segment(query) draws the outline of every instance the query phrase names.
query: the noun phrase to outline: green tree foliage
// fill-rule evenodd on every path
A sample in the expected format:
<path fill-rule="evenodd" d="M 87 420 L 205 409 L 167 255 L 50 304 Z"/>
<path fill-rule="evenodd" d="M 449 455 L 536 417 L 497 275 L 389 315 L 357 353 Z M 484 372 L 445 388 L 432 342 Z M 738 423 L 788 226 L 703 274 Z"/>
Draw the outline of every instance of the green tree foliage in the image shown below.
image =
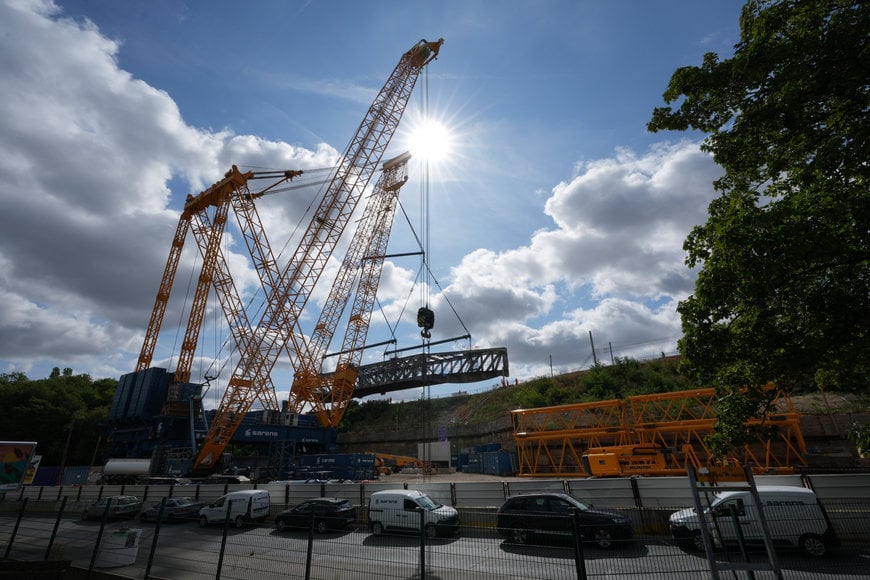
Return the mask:
<path fill-rule="evenodd" d="M 117 386 L 117 381 L 110 379 L 92 380 L 88 374 L 74 375 L 72 369 L 60 370 L 56 368 L 47 379 L 31 380 L 21 373 L 0 374 L 0 424 L 2 428 L 2 437 L 6 440 L 25 440 L 38 442 L 37 453 L 43 456 L 43 465 L 60 465 L 66 448 L 66 465 L 89 465 L 105 430 L 105 424 L 110 406 Z"/>
<path fill-rule="evenodd" d="M 717 453 L 742 443 L 740 426 L 757 403 L 763 416 L 765 398 L 752 391 L 739 404 L 740 387 L 749 386 L 751 391 L 768 382 L 806 388 L 822 378 L 830 390 L 864 389 L 870 376 L 868 327 L 870 323 L 870 198 L 867 179 L 870 172 L 870 3 L 848 0 L 749 0 L 741 14 L 741 39 L 732 58 L 720 61 L 716 54 L 706 54 L 701 65 L 676 69 L 664 94 L 665 103 L 676 105 L 656 108 L 648 127 L 651 131 L 696 129 L 707 134 L 702 146 L 726 172 L 714 185 L 720 195 L 710 204 L 708 222 L 692 230 L 684 245 L 689 267 L 700 267 L 694 294 L 679 305 L 684 335 L 679 345 L 685 373 L 702 383 L 718 387 L 733 411 L 721 426 Z"/>

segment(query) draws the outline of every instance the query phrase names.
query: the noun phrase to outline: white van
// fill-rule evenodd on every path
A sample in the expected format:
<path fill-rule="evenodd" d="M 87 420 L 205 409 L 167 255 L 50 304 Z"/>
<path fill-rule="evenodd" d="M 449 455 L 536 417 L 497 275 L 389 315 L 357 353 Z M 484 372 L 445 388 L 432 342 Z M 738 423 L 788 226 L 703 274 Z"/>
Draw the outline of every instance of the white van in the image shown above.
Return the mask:
<path fill-rule="evenodd" d="M 758 486 L 757 490 L 773 544 L 779 547 L 798 548 L 814 557 L 823 557 L 829 549 L 841 545 L 832 525 L 813 491 L 807 488 L 784 486 Z M 764 536 L 758 509 L 750 490 L 728 491 L 724 486 L 705 510 L 705 518 L 714 542 L 717 546 L 738 543 L 738 526 L 747 545 L 764 545 Z M 704 550 L 699 521 L 695 508 L 687 508 L 674 513 L 669 518 L 671 535 L 677 542 L 698 550 Z"/>
<path fill-rule="evenodd" d="M 438 535 L 453 535 L 459 531 L 459 512 L 454 508 L 437 503 L 420 490 L 381 490 L 372 494 L 370 500 L 368 514 L 369 528 L 373 534 L 379 535 L 386 531 L 419 531 L 421 527 L 420 514 L 424 516 L 424 529 L 427 537 L 434 537 Z"/>
<path fill-rule="evenodd" d="M 209 505 L 202 507 L 199 512 L 199 526 L 204 527 L 210 524 L 225 523 L 227 516 L 227 509 L 231 510 L 229 514 L 229 519 L 238 529 L 250 522 L 263 522 L 268 518 L 270 511 L 270 499 L 269 492 L 265 490 L 241 490 L 225 494 Z"/>

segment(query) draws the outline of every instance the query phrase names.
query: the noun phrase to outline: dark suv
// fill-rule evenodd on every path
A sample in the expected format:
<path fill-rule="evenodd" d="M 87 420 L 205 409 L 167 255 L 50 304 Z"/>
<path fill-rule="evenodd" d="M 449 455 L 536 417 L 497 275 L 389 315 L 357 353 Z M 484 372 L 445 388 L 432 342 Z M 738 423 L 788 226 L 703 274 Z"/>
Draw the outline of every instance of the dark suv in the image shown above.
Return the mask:
<path fill-rule="evenodd" d="M 578 528 L 582 540 L 592 542 L 600 548 L 608 549 L 614 547 L 616 541 L 623 541 L 631 539 L 633 535 L 630 518 L 617 513 L 596 510 L 567 494 L 559 493 L 538 493 L 520 495 L 509 498 L 498 510 L 497 519 L 498 533 L 516 543 L 527 543 L 533 535 L 555 534 L 567 536 L 572 533 L 572 514 L 576 513 Z"/>
<path fill-rule="evenodd" d="M 342 530 L 355 521 L 355 509 L 350 501 L 343 498 L 325 497 L 321 497 L 308 500 L 288 510 L 283 511 L 277 515 L 276 524 L 279 532 L 291 527 L 307 528 L 312 525 L 317 532 L 324 533 L 330 530 Z"/>

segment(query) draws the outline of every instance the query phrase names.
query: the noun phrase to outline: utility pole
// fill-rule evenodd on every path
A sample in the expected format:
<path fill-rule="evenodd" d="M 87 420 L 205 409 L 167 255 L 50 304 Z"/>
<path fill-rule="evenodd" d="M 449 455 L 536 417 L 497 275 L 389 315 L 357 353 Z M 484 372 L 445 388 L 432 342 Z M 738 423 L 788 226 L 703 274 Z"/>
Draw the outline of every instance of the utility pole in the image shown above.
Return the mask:
<path fill-rule="evenodd" d="M 61 487 L 69 449 L 74 425 L 76 418 L 74 414 L 68 427 L 68 433 L 63 452 L 61 462 L 56 481 L 56 485 Z"/>
<path fill-rule="evenodd" d="M 591 329 L 589 332 L 589 337 L 592 351 L 593 361 L 595 366 L 598 366 L 598 362 L 597 355 L 596 355 Z"/>

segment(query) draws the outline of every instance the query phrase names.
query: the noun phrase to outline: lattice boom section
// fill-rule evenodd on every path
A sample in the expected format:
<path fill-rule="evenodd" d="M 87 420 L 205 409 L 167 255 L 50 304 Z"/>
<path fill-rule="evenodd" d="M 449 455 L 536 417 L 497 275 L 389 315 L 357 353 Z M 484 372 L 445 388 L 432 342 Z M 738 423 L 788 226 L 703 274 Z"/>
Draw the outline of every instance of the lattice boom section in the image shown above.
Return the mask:
<path fill-rule="evenodd" d="M 502 376 L 509 376 L 509 370 L 506 348 L 495 348 L 422 354 L 389 360 L 384 362 L 361 367 L 354 396 L 359 397 L 435 384 L 476 382 Z"/>
<path fill-rule="evenodd" d="M 713 389 L 690 390 L 629 397 L 624 401 L 614 400 L 511 411 L 521 475 L 588 475 L 582 468 L 581 458 L 588 449 L 617 446 L 643 446 L 660 449 L 666 456 L 666 465 L 656 472 L 646 472 L 652 475 L 672 474 L 684 469 L 687 464 L 703 465 L 709 455 L 703 440 L 711 431 L 716 421 L 716 395 Z M 796 465 L 805 465 L 806 445 L 800 429 L 800 414 L 796 412 L 788 394 L 769 384 L 764 388 L 770 400 L 768 416 L 764 420 L 764 425 L 776 427 L 779 434 L 770 441 L 760 441 L 736 451 L 733 457 L 745 465 L 755 465 L 758 469 L 786 472 Z M 761 419 L 749 420 L 750 425 L 760 425 Z"/>
<path fill-rule="evenodd" d="M 624 428 L 625 422 L 624 414 L 626 409 L 626 403 L 620 400 L 610 400 L 597 402 L 575 404 L 511 411 L 515 435 L 528 438 L 551 434 L 558 431 L 581 433 L 587 431 L 591 434 L 606 430 L 613 431 Z"/>

